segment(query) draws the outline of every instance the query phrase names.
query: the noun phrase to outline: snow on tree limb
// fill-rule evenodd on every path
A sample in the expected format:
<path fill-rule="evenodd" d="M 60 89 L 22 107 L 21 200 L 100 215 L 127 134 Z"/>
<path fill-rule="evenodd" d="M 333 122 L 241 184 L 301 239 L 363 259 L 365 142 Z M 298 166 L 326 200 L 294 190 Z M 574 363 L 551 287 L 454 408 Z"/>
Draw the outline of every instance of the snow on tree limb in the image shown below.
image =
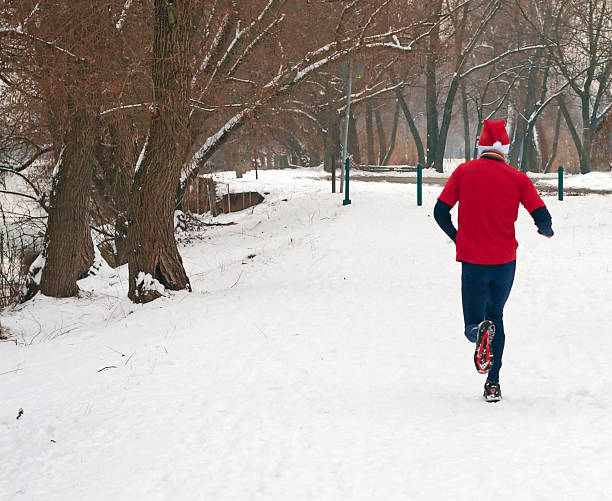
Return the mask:
<path fill-rule="evenodd" d="M 544 48 L 544 45 L 531 45 L 509 50 L 499 55 L 484 63 L 475 66 L 463 73 L 457 76 L 460 79 L 462 79 L 474 72 L 489 66 L 498 62 L 504 58 L 510 55 L 540 48 Z"/>
<path fill-rule="evenodd" d="M 276 26 L 282 22 L 285 18 L 285 13 L 277 19 L 271 23 L 265 28 L 261 32 L 258 36 L 256 36 L 237 59 L 233 66 L 232 66 L 228 72 L 228 77 L 231 77 L 235 72 L 237 68 L 254 48 L 263 38 L 267 34 Z"/>
<path fill-rule="evenodd" d="M 340 60 L 362 49 L 383 48 L 403 52 L 410 51 L 416 43 L 429 35 L 437 24 L 428 25 L 426 31 L 413 39 L 405 46 L 397 45 L 392 38 L 393 34 L 403 33 L 412 27 L 388 30 L 382 33 L 366 36 L 359 42 L 353 38 L 349 37 L 329 43 L 305 54 L 298 62 L 288 67 L 280 66 L 278 74 L 261 86 L 263 92 L 255 102 L 244 105 L 244 109 L 234 115 L 215 133 L 207 138 L 204 143 L 200 146 L 187 164 L 187 169 L 181 184 L 183 189 L 193 177 L 195 177 L 204 163 L 225 141 L 232 132 L 241 126 L 250 115 L 266 104 L 272 99 L 286 93 L 294 86 L 298 84 L 308 76 L 321 69 L 333 62 Z M 237 29 L 236 34 L 215 67 L 219 68 L 221 61 L 225 60 L 236 45 L 245 30 Z M 387 92 L 394 90 L 396 86 L 385 90 Z"/>
<path fill-rule="evenodd" d="M 86 59 L 76 55 L 70 51 L 59 46 L 53 43 L 38 37 L 34 35 L 29 34 L 25 32 L 19 27 L 15 28 L 5 29 L 0 30 L 0 37 L 5 36 L 15 35 L 19 37 L 27 38 L 38 42 L 52 49 L 60 52 L 68 56 L 77 60 L 77 61 L 87 63 Z"/>
<path fill-rule="evenodd" d="M 8 165 L 0 165 L 0 169 L 3 170 L 18 173 L 24 170 L 34 163 L 39 157 L 53 150 L 53 146 L 47 146 L 42 148 L 31 158 L 27 161 L 19 165 L 12 166 Z"/>
<path fill-rule="evenodd" d="M 230 27 L 230 20 L 231 20 L 229 12 L 226 12 L 223 17 L 217 30 L 210 47 L 206 53 L 198 69 L 194 74 L 192 80 L 192 88 L 197 81 L 198 76 L 206 71 L 213 55 L 217 53 Z"/>
<path fill-rule="evenodd" d="M 385 0 L 374 12 L 369 18 L 365 24 L 363 28 L 359 37 L 359 43 L 362 44 L 367 30 L 377 16 L 392 0 Z"/>
<path fill-rule="evenodd" d="M 246 117 L 262 104 L 259 101 L 248 107 L 242 110 L 225 123 L 216 133 L 209 137 L 205 142 L 193 156 L 192 163 L 195 169 L 212 149 L 216 148 L 220 141 L 244 121 Z"/>
<path fill-rule="evenodd" d="M 138 104 L 124 105 L 112 108 L 105 110 L 100 113 L 100 117 L 104 117 L 117 112 L 125 111 L 135 109 L 143 108 L 151 106 L 151 103 L 136 103 Z"/>
<path fill-rule="evenodd" d="M 145 142 L 138 158 L 136 163 L 135 170 L 135 174 L 139 171 L 141 166 L 144 159 L 145 153 L 148 146 L 150 137 L 150 133 L 148 133 Z"/>
<path fill-rule="evenodd" d="M 316 117 L 301 109 L 297 108 L 279 108 L 278 112 L 279 111 L 281 112 L 292 113 L 302 115 L 309 119 L 309 120 L 313 122 L 318 126 L 319 122 Z"/>
<path fill-rule="evenodd" d="M 121 14 L 116 24 L 116 30 L 121 31 L 122 29 L 127 16 L 128 10 L 130 9 L 133 0 L 126 0 L 123 7 Z"/>
<path fill-rule="evenodd" d="M 352 104 L 354 105 L 364 101 L 387 93 L 392 92 L 399 88 L 403 87 L 406 83 L 403 81 L 394 85 L 375 91 L 376 92 L 371 92 L 372 89 L 367 89 L 361 93 L 357 94 L 354 94 L 351 100 Z M 343 106 L 339 111 L 344 110 L 346 106 Z"/>
<path fill-rule="evenodd" d="M 23 28 L 32 17 L 38 10 L 41 2 L 38 2 L 27 17 L 21 22 L 19 23 L 18 28 L 18 29 L 23 30 Z"/>

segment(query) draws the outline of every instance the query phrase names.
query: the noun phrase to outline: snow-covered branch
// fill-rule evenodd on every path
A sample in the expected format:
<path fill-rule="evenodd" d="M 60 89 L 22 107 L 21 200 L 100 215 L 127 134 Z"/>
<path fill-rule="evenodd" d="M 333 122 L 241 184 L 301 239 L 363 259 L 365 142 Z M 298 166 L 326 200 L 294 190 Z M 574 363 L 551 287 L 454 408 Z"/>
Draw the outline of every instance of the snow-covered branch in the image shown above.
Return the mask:
<path fill-rule="evenodd" d="M 275 20 L 262 30 L 247 46 L 241 55 L 237 59 L 233 66 L 232 66 L 228 72 L 228 77 L 232 77 L 232 76 L 238 67 L 259 42 L 276 26 L 282 22 L 285 18 L 284 14 Z"/>
<path fill-rule="evenodd" d="M 379 14 L 392 0 L 385 0 L 373 13 L 365 23 L 360 35 L 359 40 L 359 44 L 363 43 L 366 31 L 371 26 L 375 19 Z"/>
<path fill-rule="evenodd" d="M 15 28 L 5 29 L 0 30 L 0 37 L 7 36 L 15 35 L 16 36 L 30 39 L 40 43 L 52 49 L 62 53 L 68 56 L 77 60 L 77 61 L 86 63 L 88 61 L 84 58 L 80 57 L 76 55 L 70 51 L 59 46 L 53 43 L 38 37 L 34 35 L 29 34 L 25 32 L 19 27 Z"/>
<path fill-rule="evenodd" d="M 612 110 L 612 102 L 610 102 L 602 111 L 597 117 L 594 122 L 594 128 L 596 128 L 604 117 Z"/>
<path fill-rule="evenodd" d="M 100 113 L 100 117 L 104 117 L 114 113 L 135 109 L 143 108 L 151 106 L 151 103 L 136 103 L 138 104 L 124 105 L 112 108 L 105 110 Z"/>
<path fill-rule="evenodd" d="M 262 104 L 259 100 L 257 102 L 242 110 L 225 123 L 216 133 L 209 137 L 207 139 L 194 155 L 191 164 L 193 169 L 195 170 L 199 167 L 203 160 L 209 156 L 210 152 L 217 149 L 223 139 L 233 130 L 242 124 L 247 117 L 257 108 Z"/>
<path fill-rule="evenodd" d="M 395 90 L 404 86 L 406 82 L 401 82 L 391 86 L 378 90 L 374 92 L 368 92 L 368 90 L 362 92 L 358 94 L 354 94 L 351 101 L 354 106 L 359 103 L 379 96 Z M 344 110 L 346 106 L 343 106 L 339 111 Z"/>
<path fill-rule="evenodd" d="M 192 87 L 194 86 L 197 80 L 198 76 L 206 71 L 212 56 L 218 52 L 230 28 L 230 14 L 226 12 L 221 21 L 210 47 L 205 54 L 199 66 L 192 79 Z"/>
<path fill-rule="evenodd" d="M 40 6 L 40 2 L 38 2 L 27 17 L 19 24 L 18 29 L 23 30 L 23 29 L 27 23 L 38 10 Z"/>
<path fill-rule="evenodd" d="M 25 197 L 33 200 L 39 203 L 44 210 L 48 212 L 48 208 L 45 202 L 45 196 L 40 193 L 37 188 L 28 177 L 15 170 L 11 168 L 0 166 L 0 171 L 4 172 L 8 172 L 16 175 L 23 179 L 30 187 L 35 194 L 35 197 L 27 194 L 9 191 L 1 191 L 1 193 L 11 194 Z"/>
<path fill-rule="evenodd" d="M 128 10 L 130 9 L 133 0 L 126 0 L 122 9 L 122 11 L 118 20 L 116 24 L 116 30 L 121 31 L 123 27 L 125 21 L 127 17 Z"/>
<path fill-rule="evenodd" d="M 13 166 L 7 165 L 0 165 L 0 169 L 6 171 L 15 172 L 13 173 L 18 173 L 24 170 L 34 163 L 36 160 L 45 154 L 51 152 L 54 148 L 51 146 L 47 146 L 42 148 L 31 158 L 27 161 L 22 164 Z"/>
<path fill-rule="evenodd" d="M 309 119 L 309 120 L 313 122 L 318 126 L 319 126 L 319 122 L 316 117 L 315 117 L 304 110 L 297 108 L 280 108 L 278 111 L 282 112 L 291 113 L 302 115 Z"/>
<path fill-rule="evenodd" d="M 466 77 L 470 74 L 474 72 L 487 67 L 498 62 L 506 57 L 510 55 L 540 48 L 544 48 L 544 45 L 531 45 L 509 50 L 481 64 L 475 66 L 463 73 L 458 76 L 459 79 L 462 79 Z"/>

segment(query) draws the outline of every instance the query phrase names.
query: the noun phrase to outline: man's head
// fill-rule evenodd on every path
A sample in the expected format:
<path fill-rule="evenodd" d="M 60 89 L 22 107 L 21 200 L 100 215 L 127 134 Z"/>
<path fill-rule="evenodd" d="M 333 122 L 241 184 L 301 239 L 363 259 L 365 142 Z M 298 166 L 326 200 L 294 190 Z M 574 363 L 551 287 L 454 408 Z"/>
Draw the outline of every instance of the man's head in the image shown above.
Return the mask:
<path fill-rule="evenodd" d="M 503 159 L 508 154 L 510 143 L 509 137 L 505 128 L 505 121 L 503 120 L 495 121 L 485 120 L 483 125 L 478 144 L 478 150 L 479 156 L 483 156 L 487 152 L 497 156 L 501 155 Z"/>

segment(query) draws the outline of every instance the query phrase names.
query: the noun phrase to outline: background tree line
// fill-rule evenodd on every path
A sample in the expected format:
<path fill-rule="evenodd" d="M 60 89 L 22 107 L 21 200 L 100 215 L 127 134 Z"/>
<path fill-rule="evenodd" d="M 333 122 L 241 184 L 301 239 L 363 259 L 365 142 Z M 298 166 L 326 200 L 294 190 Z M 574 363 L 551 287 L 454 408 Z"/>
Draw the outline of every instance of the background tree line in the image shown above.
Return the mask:
<path fill-rule="evenodd" d="M 556 161 L 584 172 L 611 168 L 611 135 L 612 10 L 608 0 L 428 0 L 251 0 L 80 0 L 70 1 L 2 0 L 0 4 L 0 168 L 8 179 L 18 179 L 19 195 L 39 205 L 30 218 L 40 223 L 20 247 L 35 249 L 26 289 L 8 275 L 4 282 L 16 286 L 23 301 L 38 292 L 59 298 L 78 294 L 77 280 L 89 273 L 96 256 L 91 233 L 112 243 L 114 265 L 129 263 L 129 297 L 136 303 L 158 298 L 160 289 L 189 290 L 190 286 L 174 237 L 174 216 L 191 181 L 234 153 L 283 152 L 300 165 L 326 165 L 340 158 L 341 132 L 347 97 L 341 69 L 350 60 L 363 64 L 363 75 L 353 86 L 348 151 L 359 164 L 420 163 L 441 172 L 445 156 L 472 158 L 483 118 L 506 118 L 512 141 L 510 161 L 520 169 L 547 172 Z M 4 188 L 3 205 L 14 206 L 11 183 Z M 11 234 L 3 232 L 2 248 L 10 248 Z"/>

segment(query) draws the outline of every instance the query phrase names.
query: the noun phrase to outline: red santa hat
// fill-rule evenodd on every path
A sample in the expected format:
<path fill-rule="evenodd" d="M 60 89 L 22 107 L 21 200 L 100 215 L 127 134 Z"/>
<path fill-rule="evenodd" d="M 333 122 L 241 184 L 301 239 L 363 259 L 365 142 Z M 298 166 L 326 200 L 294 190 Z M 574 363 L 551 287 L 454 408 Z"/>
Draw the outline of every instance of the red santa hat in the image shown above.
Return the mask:
<path fill-rule="evenodd" d="M 504 156 L 508 154 L 510 145 L 509 137 L 505 128 L 505 121 L 503 120 L 496 121 L 484 120 L 484 123 L 478 144 L 478 150 L 479 156 L 481 156 L 488 151 L 492 151 L 500 153 Z"/>

